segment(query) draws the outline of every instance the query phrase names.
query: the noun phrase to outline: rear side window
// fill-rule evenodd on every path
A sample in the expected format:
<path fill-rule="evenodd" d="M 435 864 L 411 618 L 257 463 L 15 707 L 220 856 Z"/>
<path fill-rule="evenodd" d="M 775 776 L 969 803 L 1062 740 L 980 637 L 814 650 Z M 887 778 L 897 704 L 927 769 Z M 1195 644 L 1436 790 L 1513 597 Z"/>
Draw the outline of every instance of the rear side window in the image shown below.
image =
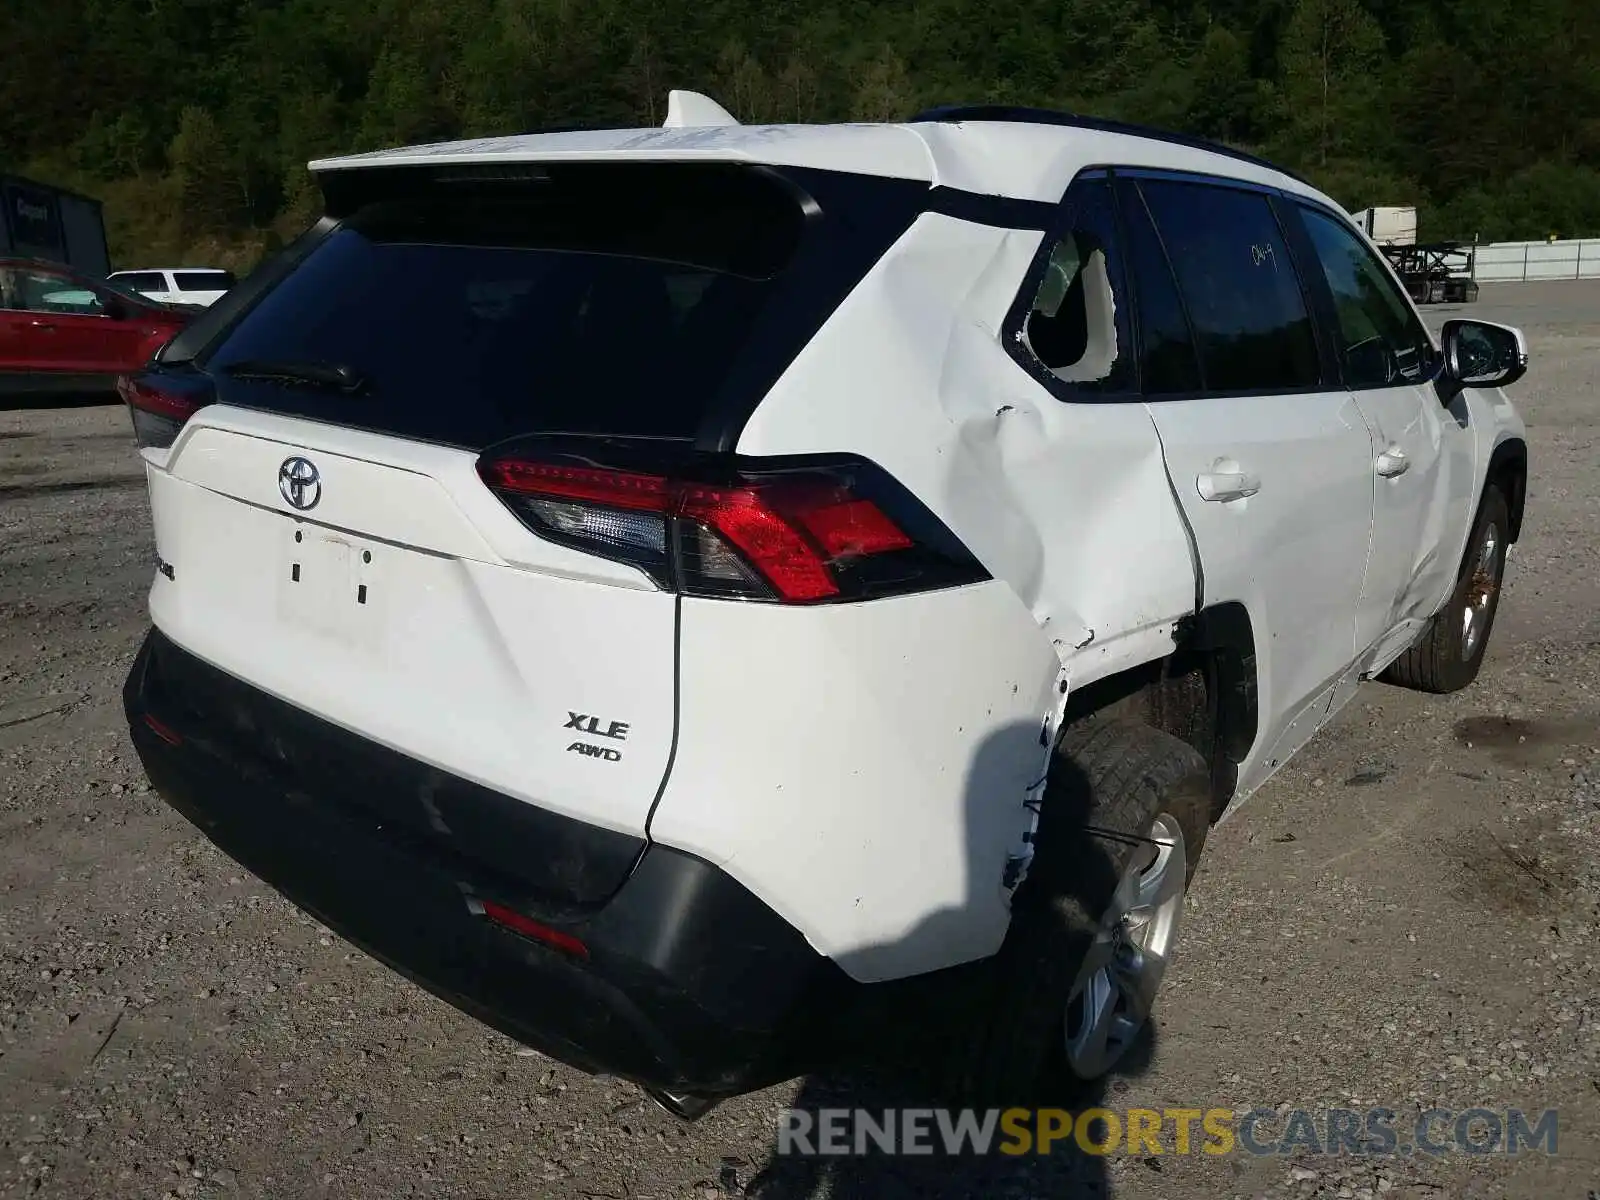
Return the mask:
<path fill-rule="evenodd" d="M 474 448 L 520 433 L 572 433 L 691 438 L 745 351 L 752 327 L 779 288 L 805 219 L 799 200 L 770 176 L 727 165 L 588 165 L 529 169 L 515 182 L 431 182 L 403 169 L 338 184 L 351 211 L 342 224 L 203 358 L 225 401 Z M 229 368 L 246 362 L 350 367 L 369 383 L 363 396 L 229 376 Z"/>
<path fill-rule="evenodd" d="M 1354 232 L 1323 213 L 1301 205 L 1300 212 L 1332 294 L 1338 329 L 1340 358 L 1346 386 L 1357 390 L 1399 386 L 1425 379 L 1433 352 L 1431 342 L 1408 300 L 1373 251 Z"/>
<path fill-rule="evenodd" d="M 1020 332 L 1023 343 L 1048 374 L 1075 393 L 1117 393 L 1131 390 L 1133 377 L 1132 342 L 1116 246 L 1116 228 L 1109 185 L 1103 178 L 1076 182 L 1065 200 L 1066 226 L 1054 237 Z"/>
<path fill-rule="evenodd" d="M 178 291 L 224 291 L 233 286 L 235 280 L 230 273 L 221 271 L 180 271 L 173 274 Z"/>
<path fill-rule="evenodd" d="M 1321 371 L 1316 341 L 1301 285 L 1281 229 L 1266 195 L 1241 189 L 1166 180 L 1145 180 L 1139 184 L 1171 263 L 1195 336 L 1207 392 L 1311 390 L 1321 384 Z"/>
<path fill-rule="evenodd" d="M 164 276 L 158 272 L 131 272 L 133 273 L 118 274 L 111 277 L 112 282 L 126 289 L 149 292 L 163 292 L 168 289 Z"/>

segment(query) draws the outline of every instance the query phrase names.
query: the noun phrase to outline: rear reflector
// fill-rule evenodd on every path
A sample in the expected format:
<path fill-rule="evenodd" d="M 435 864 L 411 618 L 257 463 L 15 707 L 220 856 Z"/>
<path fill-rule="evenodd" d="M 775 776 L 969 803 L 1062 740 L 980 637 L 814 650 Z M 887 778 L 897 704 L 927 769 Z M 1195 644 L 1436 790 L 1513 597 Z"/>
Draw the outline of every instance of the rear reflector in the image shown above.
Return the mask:
<path fill-rule="evenodd" d="M 542 924 L 512 909 L 491 901 L 480 901 L 485 917 L 492 922 L 521 935 L 577 957 L 586 959 L 590 956 L 587 947 L 580 939 Z"/>
<path fill-rule="evenodd" d="M 143 719 L 147 727 L 157 736 L 170 745 L 177 746 L 183 742 L 181 736 L 153 715 L 145 712 Z"/>
<path fill-rule="evenodd" d="M 699 468 L 657 472 L 513 454 L 480 460 L 480 477 L 532 529 L 544 538 L 639 567 L 662 587 L 690 594 L 803 604 L 865 598 L 974 581 L 988 576 L 947 529 L 870 464 L 852 460 L 738 471 Z"/>
<path fill-rule="evenodd" d="M 143 448 L 169 448 L 189 418 L 213 399 L 208 381 L 164 376 L 154 371 L 137 375 L 123 375 L 117 381 L 118 396 L 128 405 L 137 442 Z"/>

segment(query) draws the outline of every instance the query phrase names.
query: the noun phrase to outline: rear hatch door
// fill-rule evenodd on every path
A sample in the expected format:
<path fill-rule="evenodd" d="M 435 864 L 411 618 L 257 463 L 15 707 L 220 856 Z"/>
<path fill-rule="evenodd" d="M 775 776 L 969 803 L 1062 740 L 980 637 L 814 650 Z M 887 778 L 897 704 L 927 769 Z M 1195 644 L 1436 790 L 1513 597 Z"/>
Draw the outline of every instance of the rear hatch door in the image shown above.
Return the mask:
<path fill-rule="evenodd" d="M 146 448 L 161 573 L 152 586 L 152 617 L 168 638 L 211 664 L 344 729 L 471 782 L 592 824 L 641 837 L 671 760 L 675 717 L 676 597 L 634 567 L 538 537 L 486 486 L 476 469 L 486 448 L 529 432 L 689 445 L 727 378 L 751 356 L 752 327 L 769 308 L 804 219 L 799 201 L 771 178 L 739 167 L 587 167 L 444 187 L 399 170 L 377 179 L 283 281 L 236 315 L 195 355 L 156 367 L 142 383 L 208 397 L 167 449 Z M 419 797 L 403 819 L 447 836 L 451 818 Z"/>

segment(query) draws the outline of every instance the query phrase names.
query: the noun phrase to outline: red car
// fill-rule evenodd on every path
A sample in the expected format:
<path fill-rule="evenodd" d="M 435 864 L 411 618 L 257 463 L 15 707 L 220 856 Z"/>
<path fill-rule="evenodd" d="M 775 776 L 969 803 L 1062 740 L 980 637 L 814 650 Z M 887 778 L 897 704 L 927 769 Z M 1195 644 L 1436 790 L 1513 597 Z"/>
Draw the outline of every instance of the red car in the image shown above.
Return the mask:
<path fill-rule="evenodd" d="M 192 319 L 194 313 L 166 306 L 58 264 L 31 260 L 0 258 L 0 395 L 114 393 L 116 377 L 145 365 L 159 347 L 172 338 Z"/>

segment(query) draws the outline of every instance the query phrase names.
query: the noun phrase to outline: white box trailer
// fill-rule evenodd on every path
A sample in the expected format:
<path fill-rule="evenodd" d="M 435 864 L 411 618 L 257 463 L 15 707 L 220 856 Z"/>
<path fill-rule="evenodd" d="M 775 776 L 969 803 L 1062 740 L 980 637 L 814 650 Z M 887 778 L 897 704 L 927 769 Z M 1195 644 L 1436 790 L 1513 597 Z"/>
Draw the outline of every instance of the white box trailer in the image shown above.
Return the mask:
<path fill-rule="evenodd" d="M 1382 206 L 1364 209 L 1352 215 L 1373 242 L 1379 245 L 1409 246 L 1417 243 L 1417 213 L 1415 207 Z"/>
<path fill-rule="evenodd" d="M 99 278 L 109 275 L 110 267 L 101 202 L 73 192 L 14 176 L 0 175 L 0 256 L 33 258 L 62 263 Z"/>

